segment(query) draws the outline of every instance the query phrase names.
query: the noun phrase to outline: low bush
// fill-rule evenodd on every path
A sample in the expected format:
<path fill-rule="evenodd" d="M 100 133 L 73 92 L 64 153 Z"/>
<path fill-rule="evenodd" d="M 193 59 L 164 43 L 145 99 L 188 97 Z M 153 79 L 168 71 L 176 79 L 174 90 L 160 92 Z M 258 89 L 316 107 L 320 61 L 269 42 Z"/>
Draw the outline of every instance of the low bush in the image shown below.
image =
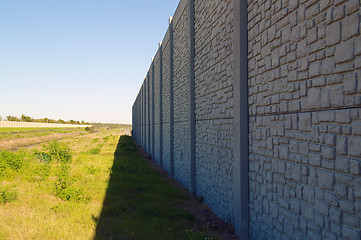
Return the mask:
<path fill-rule="evenodd" d="M 90 166 L 85 167 L 85 169 L 87 173 L 92 175 L 98 172 L 98 170 L 94 165 L 90 165 Z"/>
<path fill-rule="evenodd" d="M 5 168 L 9 167 L 10 168 L 13 170 L 17 171 L 22 168 L 24 162 L 23 157 L 24 159 L 24 154 L 19 152 L 20 153 L 6 151 L 2 151 L 0 155 L 0 173 L 5 170 Z"/>
<path fill-rule="evenodd" d="M 85 130 L 90 133 L 92 133 L 96 132 L 96 128 L 93 126 L 89 127 L 86 127 Z"/>
<path fill-rule="evenodd" d="M 69 174 L 70 170 L 70 166 L 68 165 L 62 165 L 57 173 L 57 178 L 55 181 L 54 189 L 57 196 L 63 199 L 62 195 L 63 195 L 64 190 L 68 188 L 71 184 L 71 180 Z"/>
<path fill-rule="evenodd" d="M 35 159 L 41 163 L 49 163 L 51 160 L 51 156 L 48 154 L 44 152 L 36 151 L 35 151 L 33 155 Z"/>
<path fill-rule="evenodd" d="M 103 145 L 104 144 L 100 144 L 95 148 L 91 148 L 89 151 L 90 154 L 94 154 L 95 155 L 100 153 L 101 149 L 101 148 Z"/>
<path fill-rule="evenodd" d="M 70 163 L 72 160 L 72 153 L 70 148 L 64 143 L 56 141 L 54 141 L 46 146 L 45 149 L 49 151 L 48 152 L 49 156 L 50 154 L 51 160 L 57 160 L 61 162 L 62 163 Z"/>
<path fill-rule="evenodd" d="M 89 150 L 89 153 L 94 154 L 94 155 L 99 154 L 101 149 L 98 147 L 97 148 L 93 148 Z"/>
<path fill-rule="evenodd" d="M 55 180 L 54 189 L 56 196 L 65 201 L 87 202 L 91 200 L 91 198 L 90 197 L 86 195 L 85 191 L 81 188 L 77 188 L 73 186 L 72 187 L 73 181 L 70 176 L 70 166 L 68 165 L 62 165 L 59 170 L 57 174 L 57 179 Z"/>
<path fill-rule="evenodd" d="M 50 170 L 51 168 L 49 164 L 45 164 L 43 163 L 38 165 L 34 172 L 34 176 L 40 181 L 45 181 L 50 175 Z"/>
<path fill-rule="evenodd" d="M 7 187 L 3 188 L 0 188 L 0 203 L 5 203 L 10 202 L 16 200 L 18 193 L 15 189 L 12 189 L 15 187 Z"/>

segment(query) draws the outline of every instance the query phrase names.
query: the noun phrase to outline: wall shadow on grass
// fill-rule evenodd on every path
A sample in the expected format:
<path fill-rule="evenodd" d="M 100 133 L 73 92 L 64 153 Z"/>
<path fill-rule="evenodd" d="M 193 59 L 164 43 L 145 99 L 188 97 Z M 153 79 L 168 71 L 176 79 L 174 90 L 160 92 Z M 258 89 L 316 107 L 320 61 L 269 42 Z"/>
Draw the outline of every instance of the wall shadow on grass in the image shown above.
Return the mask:
<path fill-rule="evenodd" d="M 114 154 L 114 160 L 103 206 L 99 219 L 94 219 L 97 223 L 96 231 L 94 239 L 203 239 L 210 236 L 202 230 L 198 230 L 194 228 L 195 218 L 192 214 L 180 208 L 179 204 L 190 198 L 185 192 L 175 187 L 163 176 L 153 169 L 147 164 L 148 160 L 141 156 L 137 147 L 130 136 L 121 136 Z"/>
<path fill-rule="evenodd" d="M 126 191 L 126 185 L 121 181 L 128 181 L 123 176 L 122 172 L 126 167 L 124 163 L 127 163 L 137 150 L 132 141 L 131 137 L 123 135 L 119 139 L 114 155 L 114 159 L 112 169 L 111 169 L 109 181 L 101 213 L 98 219 L 94 219 L 97 223 L 96 231 L 94 239 L 129 239 L 125 237 L 121 238 L 125 234 L 119 226 L 121 225 L 124 217 L 124 213 L 127 212 L 127 208 L 132 207 L 126 205 L 124 200 L 127 198 L 133 198 Z"/>

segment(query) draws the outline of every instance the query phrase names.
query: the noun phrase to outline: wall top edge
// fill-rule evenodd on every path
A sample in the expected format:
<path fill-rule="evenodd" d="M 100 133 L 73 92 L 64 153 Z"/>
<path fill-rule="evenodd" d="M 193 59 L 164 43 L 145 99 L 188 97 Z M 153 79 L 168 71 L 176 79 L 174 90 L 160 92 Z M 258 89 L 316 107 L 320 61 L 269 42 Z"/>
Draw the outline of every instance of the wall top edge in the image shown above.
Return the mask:
<path fill-rule="evenodd" d="M 166 33 L 163 39 L 162 44 L 163 47 L 167 45 L 169 41 L 170 37 L 170 27 L 168 26 Z"/>
<path fill-rule="evenodd" d="M 173 31 L 176 26 L 181 17 L 181 16 L 188 4 L 188 0 L 181 0 L 179 3 L 177 8 L 172 19 L 173 25 Z"/>
<path fill-rule="evenodd" d="M 159 62 L 160 58 L 160 53 L 161 47 L 158 48 L 153 61 L 153 64 L 157 64 Z"/>

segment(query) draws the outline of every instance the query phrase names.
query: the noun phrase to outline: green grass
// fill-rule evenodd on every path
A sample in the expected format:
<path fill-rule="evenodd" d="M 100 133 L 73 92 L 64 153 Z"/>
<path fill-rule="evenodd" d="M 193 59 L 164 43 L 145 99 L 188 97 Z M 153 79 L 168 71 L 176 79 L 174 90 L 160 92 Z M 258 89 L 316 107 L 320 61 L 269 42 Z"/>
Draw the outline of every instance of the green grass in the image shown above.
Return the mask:
<path fill-rule="evenodd" d="M 34 137 L 39 137 L 49 135 L 55 133 L 66 133 L 78 131 L 82 131 L 86 132 L 85 129 L 81 128 L 73 128 L 69 129 L 59 128 L 0 128 L 0 140 L 7 139 L 25 138 Z"/>
<path fill-rule="evenodd" d="M 154 170 L 149 167 L 146 159 L 141 156 L 129 136 L 122 136 L 119 141 L 115 154 L 113 165 L 102 212 L 98 222 L 97 230 L 95 239 L 206 239 L 210 239 L 209 233 L 205 233 L 197 230 L 194 225 L 195 217 L 177 206 L 182 202 L 186 200 L 189 196 L 179 189 L 170 184 L 166 179 Z"/>
<path fill-rule="evenodd" d="M 63 140 L 55 144 L 44 144 L 13 153 L 9 152 L 2 152 L 2 159 L 3 173 L 0 177 L 0 239 L 206 239 L 212 239 L 209 234 L 195 227 L 196 220 L 194 216 L 183 210 L 179 206 L 182 202 L 190 197 L 181 190 L 173 186 L 162 176 L 148 166 L 147 160 L 140 156 L 130 137 L 125 136 L 119 137 L 120 129 L 107 130 L 103 129 L 96 133 L 82 135 Z M 56 153 L 65 149 L 70 153 L 71 160 L 62 161 Z M 91 153 L 90 149 L 102 148 L 98 154 Z"/>
<path fill-rule="evenodd" d="M 0 177 L 0 190 L 1 194 L 0 213 L 0 239 L 92 239 L 95 233 L 96 225 L 94 218 L 99 217 L 105 195 L 117 140 L 121 131 L 117 130 L 99 131 L 98 133 L 81 135 L 60 141 L 56 144 L 44 144 L 13 153 L 3 151 L 5 160 L 0 162 L 5 170 Z M 116 136 L 103 147 L 101 153 L 94 155 L 87 152 L 89 148 L 96 147 L 98 143 L 94 146 L 90 144 L 93 138 L 101 139 L 107 135 Z M 68 161 L 69 154 L 63 154 L 70 149 L 72 161 Z M 20 157 L 11 158 L 12 155 Z"/>

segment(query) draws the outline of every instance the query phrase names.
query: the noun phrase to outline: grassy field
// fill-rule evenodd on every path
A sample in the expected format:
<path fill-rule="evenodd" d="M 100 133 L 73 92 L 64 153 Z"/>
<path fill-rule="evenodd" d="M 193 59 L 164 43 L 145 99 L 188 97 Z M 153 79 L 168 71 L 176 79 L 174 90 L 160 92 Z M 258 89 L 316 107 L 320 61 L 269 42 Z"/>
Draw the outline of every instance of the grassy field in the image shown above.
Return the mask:
<path fill-rule="evenodd" d="M 121 132 L 119 130 L 103 131 L 96 133 L 83 135 L 61 141 L 64 145 L 69 147 L 72 154 L 71 161 L 67 162 L 57 159 L 49 160 L 49 143 L 28 149 L 17 151 L 15 155 L 22 159 L 21 168 L 7 167 L 1 172 L 4 167 L 0 165 L 0 173 L 1 179 L 0 188 L 4 191 L 17 193 L 16 199 L 0 205 L 0 239 L 89 239 L 93 237 L 96 226 L 96 218 L 100 213 L 108 182 L 110 170 L 113 163 L 113 154 Z M 92 149 L 100 149 L 100 152 L 92 152 Z M 1 153 L 2 159 L 6 151 Z"/>
<path fill-rule="evenodd" d="M 197 221 L 193 215 L 179 207 L 182 202 L 190 198 L 185 192 L 173 186 L 160 174 L 149 166 L 146 159 L 141 156 L 130 137 L 126 136 L 118 137 L 123 133 L 121 129 L 106 130 L 102 128 L 99 132 L 77 136 L 57 142 L 52 142 L 13 152 L 1 151 L 0 159 L 0 239 L 215 239 L 207 228 L 196 227 Z"/>
<path fill-rule="evenodd" d="M 4 139 L 8 140 L 9 139 L 15 139 L 22 138 L 37 137 L 44 136 L 56 133 L 67 133 L 71 132 L 80 131 L 86 132 L 84 128 L 72 128 L 68 129 L 60 128 L 43 128 L 39 129 L 33 128 L 0 128 L 0 140 Z"/>

